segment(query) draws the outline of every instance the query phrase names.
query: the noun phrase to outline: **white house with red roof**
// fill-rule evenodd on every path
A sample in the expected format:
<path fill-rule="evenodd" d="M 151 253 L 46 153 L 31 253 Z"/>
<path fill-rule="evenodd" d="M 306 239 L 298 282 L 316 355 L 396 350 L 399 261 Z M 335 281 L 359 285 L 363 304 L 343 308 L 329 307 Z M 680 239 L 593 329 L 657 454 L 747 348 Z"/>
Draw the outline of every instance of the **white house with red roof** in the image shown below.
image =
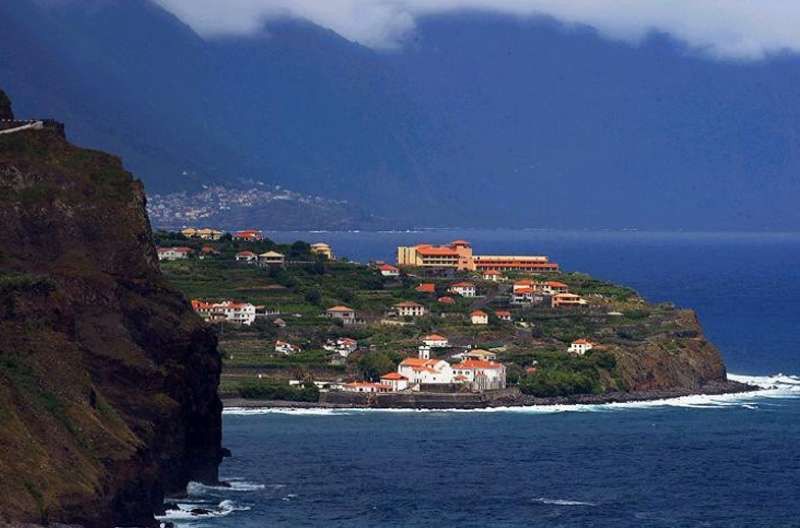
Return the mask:
<path fill-rule="evenodd" d="M 207 320 L 219 320 L 223 319 L 233 323 L 245 325 L 249 326 L 256 320 L 256 306 L 250 303 L 241 303 L 229 300 L 216 303 L 210 303 L 195 299 L 191 301 L 193 309 L 202 317 Z"/>
<path fill-rule="evenodd" d="M 579 355 L 583 355 L 590 350 L 594 348 L 595 344 L 586 339 L 582 338 L 573 341 L 568 349 L 568 352 Z"/>
<path fill-rule="evenodd" d="M 444 336 L 437 334 L 431 334 L 422 337 L 421 340 L 424 345 L 431 348 L 445 348 L 449 347 L 449 340 Z"/>
<path fill-rule="evenodd" d="M 235 259 L 237 262 L 241 262 L 252 263 L 257 262 L 258 258 L 257 254 L 249 250 L 245 250 L 237 253 L 236 252 Z"/>
<path fill-rule="evenodd" d="M 356 382 L 347 383 L 342 386 L 342 390 L 347 392 L 366 393 L 382 393 L 391 391 L 391 387 L 388 384 L 368 382 L 358 381 Z"/>
<path fill-rule="evenodd" d="M 385 277 L 398 277 L 400 274 L 400 270 L 396 267 L 387 263 L 383 263 L 379 265 L 378 264 L 377 268 L 381 275 Z"/>
<path fill-rule="evenodd" d="M 542 292 L 547 294 L 568 293 L 568 285 L 564 283 L 557 281 L 545 281 L 547 282 L 541 283 L 540 288 Z"/>
<path fill-rule="evenodd" d="M 495 312 L 495 316 L 499 319 L 505 321 L 512 321 L 512 315 L 510 311 L 504 310 L 496 310 Z"/>
<path fill-rule="evenodd" d="M 358 348 L 358 341 L 354 339 L 346 337 L 335 339 L 329 339 L 323 347 L 324 350 L 335 353 L 344 358 L 346 358 Z"/>
<path fill-rule="evenodd" d="M 534 303 L 535 293 L 532 287 L 522 287 L 516 288 L 516 286 L 512 293 L 511 300 L 511 304 L 530 304 Z"/>
<path fill-rule="evenodd" d="M 158 261 L 172 261 L 182 259 L 187 259 L 194 251 L 188 247 L 159 247 L 157 250 Z"/>
<path fill-rule="evenodd" d="M 475 359 L 466 359 L 452 366 L 453 375 L 456 382 L 463 383 L 470 385 L 473 390 L 480 391 L 502 389 L 506 387 L 506 367 L 501 363 L 494 361 Z"/>
<path fill-rule="evenodd" d="M 476 289 L 475 284 L 468 282 L 459 282 L 454 284 L 453 284 L 448 288 L 448 292 L 460 295 L 464 297 L 476 297 Z"/>
<path fill-rule="evenodd" d="M 449 384 L 453 382 L 453 376 L 452 369 L 449 363 L 443 360 L 437 359 L 411 358 L 405 358 L 398 366 L 397 372 L 407 378 L 410 385 L 429 384 Z"/>
<path fill-rule="evenodd" d="M 487 325 L 489 321 L 488 320 L 488 314 L 481 310 L 476 310 L 470 313 L 470 317 L 472 325 Z"/>
<path fill-rule="evenodd" d="M 398 372 L 391 372 L 381 376 L 381 384 L 389 386 L 391 391 L 399 391 L 406 390 L 409 386 L 409 379 L 403 375 Z"/>
<path fill-rule="evenodd" d="M 298 353 L 302 351 L 302 347 L 298 346 L 282 340 L 276 340 L 274 351 L 281 354 L 288 355 L 292 355 Z"/>
<path fill-rule="evenodd" d="M 513 291 L 516 292 L 519 290 L 527 289 L 528 290 L 533 290 L 535 282 L 529 279 L 521 279 L 523 280 L 518 280 L 513 283 Z"/>

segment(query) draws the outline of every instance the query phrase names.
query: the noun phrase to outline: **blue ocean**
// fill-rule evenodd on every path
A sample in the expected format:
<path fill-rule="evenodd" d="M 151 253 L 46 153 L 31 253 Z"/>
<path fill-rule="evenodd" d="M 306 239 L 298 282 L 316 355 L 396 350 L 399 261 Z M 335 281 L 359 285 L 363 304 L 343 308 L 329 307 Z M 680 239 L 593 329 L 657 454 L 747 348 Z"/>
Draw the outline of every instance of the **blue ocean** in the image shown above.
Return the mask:
<path fill-rule="evenodd" d="M 338 255 L 361 261 L 393 258 L 394 246 L 425 241 L 437 243 L 465 237 L 479 253 L 547 254 L 568 270 L 580 271 L 634 287 L 651 301 L 668 301 L 697 310 L 708 337 L 720 348 L 732 377 L 764 387 L 748 395 L 699 396 L 644 403 L 473 411 L 283 410 L 227 410 L 224 419 L 224 444 L 234 453 L 220 468 L 231 487 L 190 486 L 188 498 L 179 500 L 182 511 L 170 511 L 166 519 L 187 526 L 231 527 L 364 526 L 418 527 L 441 526 L 478 527 L 800 527 L 800 349 L 800 234 L 683 233 L 438 230 L 402 233 L 273 233 L 272 237 L 283 242 L 298 239 L 330 242 Z M 187 510 L 199 506 L 213 510 L 210 515 L 192 516 Z"/>

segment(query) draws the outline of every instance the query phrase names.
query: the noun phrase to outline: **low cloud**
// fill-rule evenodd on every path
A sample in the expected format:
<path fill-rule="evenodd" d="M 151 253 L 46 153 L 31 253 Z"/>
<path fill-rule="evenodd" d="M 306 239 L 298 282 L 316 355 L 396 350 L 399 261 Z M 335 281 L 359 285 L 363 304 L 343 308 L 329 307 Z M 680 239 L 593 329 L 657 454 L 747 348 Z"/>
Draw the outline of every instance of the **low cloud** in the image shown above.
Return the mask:
<path fill-rule="evenodd" d="M 759 59 L 771 53 L 800 51 L 800 2 L 793 0 L 224 0 L 155 0 L 203 35 L 207 36 L 254 33 L 270 20 L 281 17 L 301 18 L 330 29 L 348 39 L 376 49 L 398 48 L 414 31 L 417 18 L 424 16 L 466 10 L 482 10 L 522 17 L 550 16 L 566 24 L 590 25 L 608 38 L 636 43 L 653 31 L 665 32 L 693 48 L 714 57 L 740 59 Z"/>

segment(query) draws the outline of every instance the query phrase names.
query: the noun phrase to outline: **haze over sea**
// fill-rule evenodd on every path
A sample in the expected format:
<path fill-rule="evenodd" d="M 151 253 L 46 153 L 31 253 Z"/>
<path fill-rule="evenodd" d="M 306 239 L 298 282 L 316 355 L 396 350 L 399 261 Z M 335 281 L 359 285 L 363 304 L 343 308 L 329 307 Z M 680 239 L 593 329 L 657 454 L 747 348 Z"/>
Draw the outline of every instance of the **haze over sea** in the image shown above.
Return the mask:
<path fill-rule="evenodd" d="M 668 301 L 697 310 L 707 335 L 720 349 L 731 372 L 766 389 L 749 395 L 686 398 L 635 404 L 457 412 L 381 411 L 226 411 L 224 444 L 235 454 L 222 465 L 222 476 L 234 480 L 232 489 L 193 486 L 183 508 L 199 504 L 218 507 L 214 515 L 193 518 L 173 511 L 167 518 L 196 526 L 374 526 L 709 527 L 799 527 L 800 519 L 800 354 L 796 345 L 800 321 L 800 234 L 598 232 L 437 230 L 411 233 L 270 233 L 275 240 L 327 241 L 338 255 L 361 261 L 393 258 L 395 245 L 422 242 L 438 243 L 465 237 L 479 253 L 548 255 L 566 270 L 582 271 L 635 288 L 652 302 Z"/>

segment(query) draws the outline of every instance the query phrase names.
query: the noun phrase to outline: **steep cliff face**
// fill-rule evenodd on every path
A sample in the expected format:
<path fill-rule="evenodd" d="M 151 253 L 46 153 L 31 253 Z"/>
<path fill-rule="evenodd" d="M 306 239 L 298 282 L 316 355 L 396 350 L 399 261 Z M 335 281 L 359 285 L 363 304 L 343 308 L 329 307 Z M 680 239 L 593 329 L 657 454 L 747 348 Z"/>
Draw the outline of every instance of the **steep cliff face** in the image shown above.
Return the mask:
<path fill-rule="evenodd" d="M 0 120 L 5 119 L 12 119 L 14 118 L 11 105 L 11 101 L 4 92 L 0 89 Z"/>
<path fill-rule="evenodd" d="M 0 405 L 0 522 L 69 522 L 94 527 L 151 524 L 165 493 L 180 491 L 190 479 L 214 481 L 221 456 L 221 404 L 216 393 L 221 367 L 215 336 L 194 316 L 185 298 L 166 284 L 160 273 L 146 213 L 142 185 L 123 169 L 119 158 L 74 147 L 55 131 L 24 131 L 0 137 Z"/>
<path fill-rule="evenodd" d="M 693 310 L 679 310 L 667 331 L 635 346 L 615 349 L 614 354 L 617 359 L 618 371 L 628 390 L 637 391 L 676 389 L 699 389 L 709 383 L 727 381 L 726 369 L 718 349 L 704 337 L 703 330 Z"/>

